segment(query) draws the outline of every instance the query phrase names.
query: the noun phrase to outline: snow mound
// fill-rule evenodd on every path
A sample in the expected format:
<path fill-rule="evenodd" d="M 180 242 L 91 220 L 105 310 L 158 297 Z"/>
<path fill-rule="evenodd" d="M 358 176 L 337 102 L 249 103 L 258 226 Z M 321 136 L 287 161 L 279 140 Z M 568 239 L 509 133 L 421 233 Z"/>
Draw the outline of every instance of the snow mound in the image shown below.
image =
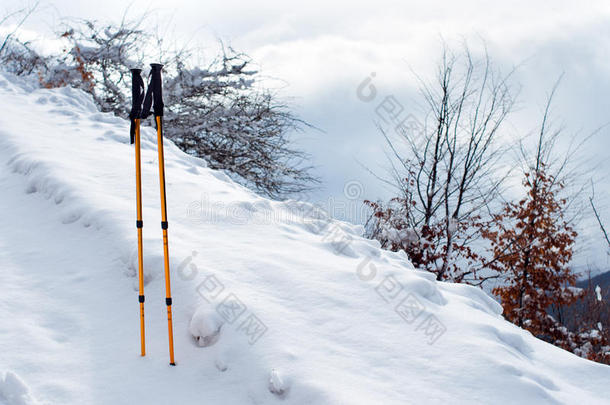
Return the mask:
<path fill-rule="evenodd" d="M 219 314 L 211 308 L 205 305 L 201 305 L 196 311 L 194 315 L 192 316 L 189 327 L 189 331 L 199 346 L 204 347 L 214 345 L 220 336 L 221 329 L 224 323 L 223 320 Z"/>
<path fill-rule="evenodd" d="M 8 370 L 4 375 L 0 374 L 0 403 L 8 405 L 33 405 L 37 403 L 30 395 L 29 389 L 23 381 L 14 373 Z"/>
<path fill-rule="evenodd" d="M 165 144 L 170 254 L 177 367 L 168 367 L 156 134 L 149 126 L 142 130 L 142 155 L 147 357 L 139 357 L 139 328 L 133 146 L 129 144 L 129 122 L 97 110 L 88 94 L 72 89 L 37 89 L 11 76 L 0 76 L 0 98 L 4 112 L 0 119 L 0 155 L 3 214 L 0 220 L 0 285 L 7 286 L 0 307 L 0 366 L 16 371 L 28 381 L 29 391 L 14 374 L 2 376 L 0 403 L 32 403 L 29 392 L 45 403 L 80 404 L 134 403 L 311 404 L 498 403 L 606 403 L 610 367 L 589 362 L 536 339 L 503 319 L 500 305 L 476 287 L 435 282 L 432 274 L 414 270 L 404 254 L 380 250 L 378 242 L 362 238 L 362 227 L 333 220 L 312 205 L 301 201 L 271 202 L 234 183 L 225 173 L 209 169 L 204 161 L 184 154 L 169 140 Z"/>

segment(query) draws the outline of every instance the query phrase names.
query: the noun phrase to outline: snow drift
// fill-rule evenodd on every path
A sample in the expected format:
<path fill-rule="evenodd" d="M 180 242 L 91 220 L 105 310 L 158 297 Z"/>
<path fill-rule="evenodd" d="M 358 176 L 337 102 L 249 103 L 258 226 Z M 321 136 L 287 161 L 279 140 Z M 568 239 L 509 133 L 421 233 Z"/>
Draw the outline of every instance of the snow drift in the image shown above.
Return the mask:
<path fill-rule="evenodd" d="M 133 146 L 129 144 L 129 122 L 98 111 L 89 96 L 75 89 L 37 89 L 11 76 L 0 76 L 0 145 L 1 183 L 0 284 L 3 288 L 0 309 L 0 404 L 124 404 L 133 403 L 282 404 L 524 403 L 607 403 L 610 367 L 589 362 L 543 342 L 502 319 L 500 306 L 482 291 L 470 286 L 436 282 L 430 274 L 412 269 L 404 255 L 381 250 L 377 242 L 362 238 L 362 228 L 328 218 L 309 204 L 297 201 L 277 202 L 263 199 L 165 141 L 166 170 L 176 355 L 177 367 L 168 367 L 156 137 L 151 127 L 142 130 L 142 141 L 147 357 L 139 358 L 139 335 Z"/>

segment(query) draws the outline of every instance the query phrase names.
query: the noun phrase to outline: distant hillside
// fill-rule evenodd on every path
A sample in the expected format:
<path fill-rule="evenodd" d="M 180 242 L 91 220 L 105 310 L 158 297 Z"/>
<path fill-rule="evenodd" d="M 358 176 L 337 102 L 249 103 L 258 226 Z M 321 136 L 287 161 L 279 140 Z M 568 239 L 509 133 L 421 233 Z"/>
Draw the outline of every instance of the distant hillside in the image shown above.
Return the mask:
<path fill-rule="evenodd" d="M 610 271 L 608 271 L 591 278 L 591 284 L 594 286 L 599 285 L 603 291 L 607 291 L 610 287 Z M 577 286 L 581 288 L 587 288 L 589 281 L 588 279 L 585 279 L 577 282 Z"/>
<path fill-rule="evenodd" d="M 587 290 L 586 292 L 587 296 L 568 307 L 562 309 L 561 315 L 555 310 L 549 308 L 549 312 L 554 316 L 561 316 L 569 327 L 573 329 L 577 327 L 590 309 L 589 306 L 591 302 L 597 300 L 595 289 L 596 286 L 600 286 L 601 298 L 605 308 L 600 315 L 602 319 L 610 319 L 610 270 L 591 278 L 589 285 L 589 279 L 580 280 L 576 284 L 577 287 Z M 602 322 L 604 325 L 608 322 Z"/>

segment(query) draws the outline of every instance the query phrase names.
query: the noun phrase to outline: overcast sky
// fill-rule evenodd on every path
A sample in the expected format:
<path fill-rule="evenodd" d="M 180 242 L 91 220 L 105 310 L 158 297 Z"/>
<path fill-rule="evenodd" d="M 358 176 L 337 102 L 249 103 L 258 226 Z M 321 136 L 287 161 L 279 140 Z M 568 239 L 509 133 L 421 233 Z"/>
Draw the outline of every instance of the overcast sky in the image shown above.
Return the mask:
<path fill-rule="evenodd" d="M 344 195 L 345 185 L 359 184 L 357 201 L 389 196 L 388 192 L 362 166 L 383 176 L 386 166 L 383 139 L 375 127 L 375 107 L 384 96 L 393 95 L 403 104 L 406 114 L 420 112 L 413 70 L 425 77 L 430 75 L 440 52 L 441 38 L 456 47 L 465 39 L 476 51 L 484 38 L 494 61 L 507 70 L 520 64 L 516 77 L 522 87 L 518 111 L 511 119 L 503 136 L 512 137 L 537 127 L 547 94 L 559 76 L 564 74 L 553 112 L 558 121 L 565 125 L 565 137 L 578 133 L 583 136 L 610 121 L 610 1 L 522 1 L 500 2 L 478 1 L 388 1 L 382 2 L 324 1 L 292 2 L 148 0 L 131 2 L 131 15 L 148 10 L 163 22 L 171 21 L 173 36 L 179 40 L 190 40 L 214 51 L 217 37 L 254 58 L 264 74 L 283 80 L 282 95 L 290 98 L 296 113 L 324 131 L 309 130 L 299 142 L 312 156 L 324 186 L 307 198 L 316 201 L 350 202 Z M 105 0 L 100 8 L 100 2 L 43 0 L 37 13 L 25 27 L 30 30 L 48 34 L 62 17 L 83 17 L 118 21 L 125 10 L 125 1 Z M 599 196 L 606 195 L 599 203 L 610 227 L 609 183 L 603 177 L 610 167 L 610 132 L 603 130 L 589 142 L 584 154 L 586 162 L 602 164 L 597 170 Z M 592 258 L 599 265 L 609 265 L 603 245 L 586 242 L 580 259 L 583 264 Z M 378 96 L 367 104 L 356 97 L 357 86 L 373 72 Z M 343 214 L 340 207 L 335 215 L 355 219 L 354 207 Z M 14 1 L 1 0 L 5 9 L 14 7 Z M 596 237 L 598 230 L 591 226 Z"/>

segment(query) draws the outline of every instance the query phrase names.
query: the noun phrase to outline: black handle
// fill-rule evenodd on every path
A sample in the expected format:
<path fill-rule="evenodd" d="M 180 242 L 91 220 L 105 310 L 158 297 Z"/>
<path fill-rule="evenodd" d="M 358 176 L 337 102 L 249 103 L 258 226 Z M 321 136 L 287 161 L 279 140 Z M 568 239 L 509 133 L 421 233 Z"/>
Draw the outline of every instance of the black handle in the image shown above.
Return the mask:
<path fill-rule="evenodd" d="M 132 107 L 130 112 L 129 117 L 131 121 L 130 134 L 130 143 L 133 144 L 135 136 L 135 120 L 141 118 L 142 108 L 142 103 L 144 100 L 144 82 L 141 76 L 141 69 L 131 69 L 132 79 Z"/>
<path fill-rule="evenodd" d="M 144 119 L 150 115 L 151 106 L 153 108 L 154 116 L 157 117 L 163 116 L 163 112 L 164 106 L 162 96 L 162 83 L 161 72 L 163 65 L 156 63 L 151 64 L 150 80 L 144 101 L 142 116 Z"/>

